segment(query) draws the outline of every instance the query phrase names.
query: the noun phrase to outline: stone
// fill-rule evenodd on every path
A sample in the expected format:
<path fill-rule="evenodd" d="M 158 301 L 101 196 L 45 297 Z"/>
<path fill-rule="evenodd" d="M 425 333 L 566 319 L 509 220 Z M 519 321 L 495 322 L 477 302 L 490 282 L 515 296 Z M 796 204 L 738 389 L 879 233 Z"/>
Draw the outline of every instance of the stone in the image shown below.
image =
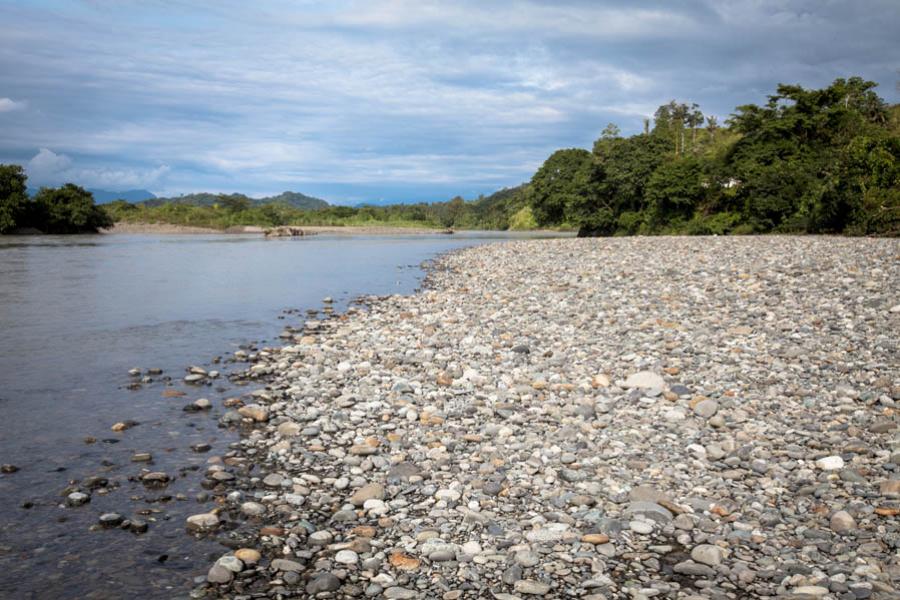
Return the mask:
<path fill-rule="evenodd" d="M 673 519 L 673 515 L 669 510 L 654 502 L 644 501 L 636 501 L 628 504 L 623 513 L 625 517 L 640 516 L 652 520 L 657 523 L 662 524 L 668 523 Z"/>
<path fill-rule="evenodd" d="M 815 461 L 816 466 L 820 469 L 829 471 L 842 469 L 844 466 L 844 460 L 839 456 L 834 455 L 822 458 Z"/>
<path fill-rule="evenodd" d="M 248 404 L 241 407 L 236 411 L 242 416 L 251 419 L 256 422 L 264 422 L 268 421 L 269 417 L 268 409 L 258 404 Z"/>
<path fill-rule="evenodd" d="M 335 557 L 335 561 L 341 564 L 350 565 L 355 565 L 358 561 L 359 558 L 357 553 L 351 550 L 341 550 L 336 553 Z"/>
<path fill-rule="evenodd" d="M 360 507 L 368 500 L 373 499 L 383 499 L 385 493 L 384 486 L 379 483 L 369 483 L 356 490 L 348 501 L 355 506 Z"/>
<path fill-rule="evenodd" d="M 529 595 L 546 595 L 551 589 L 550 585 L 542 582 L 525 579 L 516 581 L 514 585 L 514 590 L 519 593 Z"/>
<path fill-rule="evenodd" d="M 270 564 L 271 568 L 277 571 L 294 572 L 298 573 L 303 571 L 304 567 L 301 563 L 287 559 L 273 559 Z"/>
<path fill-rule="evenodd" d="M 662 391 L 665 387 L 665 382 L 663 378 L 656 373 L 648 371 L 641 371 L 631 374 L 626 380 L 624 384 L 626 388 L 654 389 Z"/>
<path fill-rule="evenodd" d="M 582 542 L 594 545 L 607 544 L 610 540 L 609 536 L 605 534 L 586 534 L 581 537 Z"/>
<path fill-rule="evenodd" d="M 854 518 L 847 512 L 842 510 L 834 513 L 830 520 L 830 526 L 833 531 L 839 534 L 846 535 L 856 530 L 857 524 Z"/>
<path fill-rule="evenodd" d="M 674 572 L 676 573 L 698 577 L 709 578 L 715 576 L 715 571 L 710 566 L 690 561 L 684 561 L 676 564 L 673 568 Z"/>
<path fill-rule="evenodd" d="M 226 584 L 231 582 L 234 577 L 234 573 L 230 570 L 218 564 L 214 564 L 208 571 L 206 579 L 209 583 L 218 584 Z"/>
<path fill-rule="evenodd" d="M 712 417 L 717 413 L 719 406 L 715 400 L 705 399 L 696 404 L 693 408 L 693 410 L 696 415 L 707 419 Z"/>
<path fill-rule="evenodd" d="M 258 550 L 254 550 L 253 548 L 240 548 L 234 551 L 234 555 L 243 563 L 246 565 L 255 565 L 262 557 Z"/>
<path fill-rule="evenodd" d="M 116 527 L 123 523 L 123 518 L 120 514 L 116 513 L 103 513 L 99 518 L 99 524 L 103 527 L 107 528 Z"/>
<path fill-rule="evenodd" d="M 386 600 L 409 600 L 418 598 L 418 594 L 416 591 L 397 586 L 398 587 L 391 587 L 384 590 L 383 595 Z"/>
<path fill-rule="evenodd" d="M 251 502 L 246 502 L 241 505 L 241 512 L 246 515 L 252 517 L 259 517 L 265 515 L 266 511 L 265 505 L 255 502 L 249 501 Z"/>
<path fill-rule="evenodd" d="M 199 532 L 204 532 L 212 530 L 218 527 L 219 523 L 219 519 L 217 515 L 213 513 L 203 513 L 189 516 L 186 521 L 188 531 Z"/>
<path fill-rule="evenodd" d="M 900 479 L 892 479 L 880 482 L 879 487 L 879 491 L 881 495 L 890 498 L 900 498 Z"/>
<path fill-rule="evenodd" d="M 709 544 L 701 544 L 691 549 L 691 559 L 698 563 L 713 566 L 720 565 L 727 555 L 727 551 L 721 547 Z"/>
<path fill-rule="evenodd" d="M 308 594 L 313 595 L 325 592 L 330 592 L 338 590 L 341 585 L 341 581 L 338 577 L 331 573 L 326 572 L 315 575 L 307 584 L 305 589 Z"/>
<path fill-rule="evenodd" d="M 91 496 L 85 493 L 81 492 L 73 492 L 67 495 L 67 505 L 72 507 L 79 506 L 87 503 L 91 501 Z"/>
<path fill-rule="evenodd" d="M 238 573 L 242 571 L 244 567 L 244 563 L 240 559 L 233 555 L 226 555 L 221 557 L 217 560 L 216 564 L 225 568 L 235 573 Z"/>
<path fill-rule="evenodd" d="M 290 422 L 284 422 L 278 425 L 277 430 L 278 434 L 284 437 L 294 437 L 298 435 L 301 430 L 301 426 L 297 423 L 288 421 Z"/>

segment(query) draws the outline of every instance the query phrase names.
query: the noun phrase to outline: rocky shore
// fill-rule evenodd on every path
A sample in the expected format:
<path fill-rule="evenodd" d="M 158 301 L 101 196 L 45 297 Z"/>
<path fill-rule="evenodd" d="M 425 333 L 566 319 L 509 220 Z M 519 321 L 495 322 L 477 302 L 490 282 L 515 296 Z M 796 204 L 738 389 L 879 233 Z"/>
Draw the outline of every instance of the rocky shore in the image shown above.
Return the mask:
<path fill-rule="evenodd" d="M 248 393 L 226 400 L 222 426 L 241 428 L 242 436 L 227 455 L 210 458 L 203 483 L 218 507 L 187 519 L 190 534 L 216 538 L 224 549 L 191 593 L 194 598 L 516 598 L 874 599 L 900 596 L 900 439 L 896 403 L 900 398 L 897 342 L 900 329 L 900 241 L 811 237 L 579 239 L 518 241 L 466 249 L 440 258 L 422 293 L 369 299 L 365 306 L 282 334 L 286 345 L 236 353 L 243 367 L 231 375 Z"/>

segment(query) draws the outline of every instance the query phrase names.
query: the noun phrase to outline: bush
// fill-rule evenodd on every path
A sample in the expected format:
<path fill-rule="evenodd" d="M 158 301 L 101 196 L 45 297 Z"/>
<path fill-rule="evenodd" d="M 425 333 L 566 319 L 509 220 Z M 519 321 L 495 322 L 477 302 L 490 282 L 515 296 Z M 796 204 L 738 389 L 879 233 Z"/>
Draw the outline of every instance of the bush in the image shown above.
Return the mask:
<path fill-rule="evenodd" d="M 644 216 L 641 212 L 627 211 L 620 214 L 617 223 L 616 235 L 633 235 L 637 233 L 641 226 L 644 220 Z"/>
<path fill-rule="evenodd" d="M 690 235 L 723 235 L 734 233 L 736 228 L 742 223 L 742 217 L 739 213 L 729 212 L 722 212 L 709 215 L 696 215 L 689 221 L 685 225 L 684 232 Z"/>
<path fill-rule="evenodd" d="M 537 228 L 538 226 L 530 207 L 525 206 L 510 217 L 509 224 L 509 229 L 511 230 L 520 231 L 533 230 Z"/>
<path fill-rule="evenodd" d="M 104 210 L 94 205 L 93 194 L 78 186 L 70 183 L 58 188 L 41 188 L 34 200 L 34 213 L 32 225 L 46 233 L 61 234 L 95 232 L 100 228 L 109 227 L 113 224 L 112 220 Z"/>

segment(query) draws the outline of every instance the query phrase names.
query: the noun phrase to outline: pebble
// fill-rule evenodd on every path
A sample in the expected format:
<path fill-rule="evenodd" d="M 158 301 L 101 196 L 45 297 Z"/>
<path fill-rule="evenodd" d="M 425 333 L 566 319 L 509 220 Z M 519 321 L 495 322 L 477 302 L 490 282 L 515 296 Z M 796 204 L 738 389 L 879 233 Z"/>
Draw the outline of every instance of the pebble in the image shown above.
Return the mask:
<path fill-rule="evenodd" d="M 73 492 L 67 495 L 67 504 L 70 506 L 79 506 L 87 503 L 91 501 L 91 496 L 85 493 L 81 492 Z"/>
<path fill-rule="evenodd" d="M 217 515 L 212 513 L 203 513 L 190 516 L 186 519 L 187 529 L 191 531 L 200 532 L 208 531 L 216 528 L 219 524 L 219 519 Z"/>
<path fill-rule="evenodd" d="M 822 470 L 838 470 L 844 468 L 844 460 L 839 456 L 830 456 L 828 457 L 822 458 L 815 461 L 817 467 Z"/>
<path fill-rule="evenodd" d="M 307 584 L 305 589 L 308 594 L 312 595 L 325 592 L 337 591 L 341 585 L 340 579 L 332 573 L 320 573 L 311 579 Z"/>
<path fill-rule="evenodd" d="M 857 528 L 857 524 L 855 520 L 848 512 L 842 510 L 833 514 L 830 520 L 830 526 L 833 531 L 840 534 L 847 534 L 852 532 Z"/>
<path fill-rule="evenodd" d="M 550 585 L 545 583 L 532 580 L 523 579 L 523 580 L 516 581 L 513 587 L 516 592 L 529 595 L 546 595 L 551 589 Z"/>
<path fill-rule="evenodd" d="M 718 546 L 707 544 L 702 544 L 694 547 L 691 551 L 691 559 L 696 562 L 711 566 L 715 566 L 720 565 L 727 554 L 725 549 Z"/>
<path fill-rule="evenodd" d="M 232 581 L 234 574 L 231 570 L 217 563 L 212 566 L 209 570 L 206 578 L 208 582 L 215 584 L 226 584 Z"/>
<path fill-rule="evenodd" d="M 335 556 L 335 561 L 341 564 L 354 565 L 358 562 L 359 558 L 357 553 L 351 550 L 342 550 L 337 552 Z"/>

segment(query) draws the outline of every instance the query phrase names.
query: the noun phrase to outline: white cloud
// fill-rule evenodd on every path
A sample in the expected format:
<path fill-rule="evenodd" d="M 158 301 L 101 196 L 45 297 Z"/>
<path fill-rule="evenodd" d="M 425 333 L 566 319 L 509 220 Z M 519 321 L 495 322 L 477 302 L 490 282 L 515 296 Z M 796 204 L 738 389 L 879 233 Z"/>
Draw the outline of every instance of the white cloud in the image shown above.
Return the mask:
<path fill-rule="evenodd" d="M 0 113 L 26 109 L 27 103 L 24 101 L 15 101 L 8 97 L 0 98 Z"/>
<path fill-rule="evenodd" d="M 31 185 L 44 186 L 52 186 L 70 182 L 87 187 L 107 189 L 117 191 L 132 188 L 142 188 L 154 186 L 170 171 L 170 167 L 163 165 L 149 169 L 137 168 L 79 167 L 74 165 L 74 161 L 68 155 L 56 153 L 46 148 L 41 148 L 37 154 L 27 162 L 26 169 Z"/>
<path fill-rule="evenodd" d="M 46 148 L 41 148 L 37 154 L 28 162 L 27 169 L 28 177 L 39 182 L 50 181 L 54 181 L 56 177 L 70 167 L 72 162 L 70 158 L 63 154 L 58 154 Z"/>

